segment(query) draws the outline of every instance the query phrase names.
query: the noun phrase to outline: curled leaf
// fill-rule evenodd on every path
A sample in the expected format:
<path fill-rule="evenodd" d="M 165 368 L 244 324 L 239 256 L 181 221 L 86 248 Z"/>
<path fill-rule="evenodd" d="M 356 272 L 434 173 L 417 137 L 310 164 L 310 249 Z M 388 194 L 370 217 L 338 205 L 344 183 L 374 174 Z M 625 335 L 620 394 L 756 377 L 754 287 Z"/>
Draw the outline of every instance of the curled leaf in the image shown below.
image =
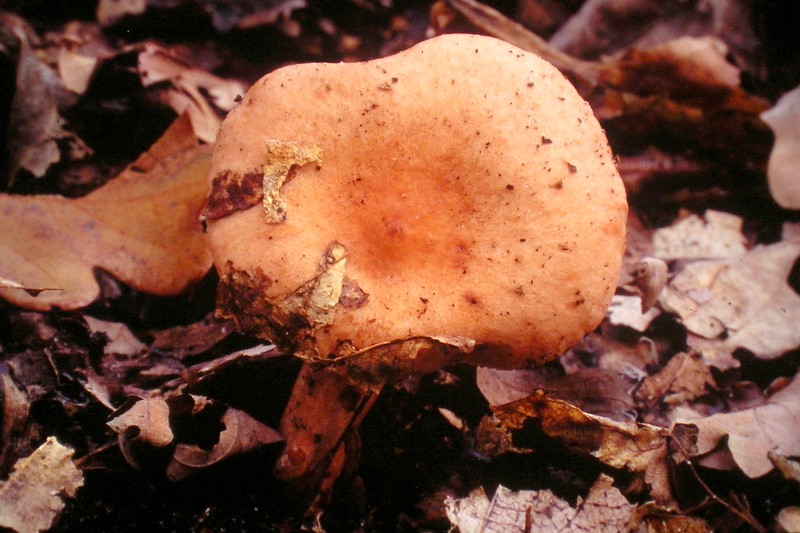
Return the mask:
<path fill-rule="evenodd" d="M 541 389 L 527 397 L 501 406 L 493 407 L 494 415 L 510 430 L 521 430 L 526 420 L 537 419 L 543 432 L 549 436 L 560 439 L 570 446 L 584 451 L 606 464 L 615 468 L 624 468 L 643 477 L 650 486 L 652 495 L 657 501 L 668 502 L 672 499 L 667 464 L 667 430 L 652 425 L 627 421 L 618 421 L 584 412 L 570 403 L 550 397 Z"/>
<path fill-rule="evenodd" d="M 225 427 L 219 434 L 218 441 L 211 447 L 207 449 L 196 444 L 178 443 L 175 449 L 171 462 L 167 468 L 167 475 L 170 480 L 175 481 L 186 478 L 194 472 L 211 466 L 226 458 L 251 451 L 259 447 L 279 442 L 283 440 L 282 436 L 274 430 L 254 419 L 242 411 L 228 407 L 221 418 L 221 424 Z"/>

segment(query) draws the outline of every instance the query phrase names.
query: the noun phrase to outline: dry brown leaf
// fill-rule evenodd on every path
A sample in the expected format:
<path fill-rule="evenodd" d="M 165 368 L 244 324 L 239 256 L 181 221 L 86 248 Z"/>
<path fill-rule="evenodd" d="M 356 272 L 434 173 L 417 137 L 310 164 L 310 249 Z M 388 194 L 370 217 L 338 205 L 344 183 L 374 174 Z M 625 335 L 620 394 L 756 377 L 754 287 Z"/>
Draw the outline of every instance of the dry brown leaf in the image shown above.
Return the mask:
<path fill-rule="evenodd" d="M 127 16 L 134 15 L 141 15 L 146 10 L 147 4 L 147 0 L 99 0 L 96 10 L 96 16 L 99 23 L 103 26 L 110 26 Z"/>
<path fill-rule="evenodd" d="M 254 0 L 235 2 L 212 0 L 193 0 L 195 4 L 209 14 L 213 27 L 220 32 L 226 32 L 236 28 L 245 29 L 263 25 L 270 25 L 288 18 L 294 10 L 306 7 L 306 0 Z M 98 22 L 104 26 L 113 25 L 127 17 L 142 15 L 149 8 L 166 8 L 173 7 L 177 2 L 168 2 L 153 0 L 100 0 L 96 12 Z"/>
<path fill-rule="evenodd" d="M 660 0 L 588 0 L 575 15 L 562 26 L 551 38 L 551 45 L 579 57 L 598 57 L 611 54 L 629 46 L 651 46 L 683 36 L 713 36 L 724 40 L 742 62 L 755 63 L 759 42 L 752 29 L 749 3 L 742 0 L 703 3 L 701 9 L 696 2 L 664 2 Z M 750 68 L 755 71 L 756 65 L 751 63 Z"/>
<path fill-rule="evenodd" d="M 673 429 L 682 426 L 696 427 L 699 431 L 695 456 L 702 456 L 715 450 L 723 438 L 727 436 L 727 446 L 740 469 L 749 477 L 754 478 L 767 474 L 774 466 L 768 454 L 773 450 L 784 456 L 800 456 L 800 441 L 797 437 L 800 433 L 800 376 L 796 376 L 790 384 L 770 397 L 766 402 L 753 408 L 731 413 L 721 413 L 697 420 L 685 419 L 675 422 Z"/>
<path fill-rule="evenodd" d="M 104 333 L 109 341 L 104 345 L 103 350 L 104 354 L 136 355 L 142 352 L 146 347 L 130 330 L 127 325 L 122 323 L 103 321 L 87 315 L 83 316 L 91 333 Z"/>
<path fill-rule="evenodd" d="M 669 227 L 656 230 L 653 236 L 654 252 L 655 256 L 667 261 L 679 259 L 725 259 L 740 256 L 746 252 L 745 241 L 742 231 L 743 219 L 738 216 L 718 211 L 707 210 L 703 218 L 693 214 L 681 219 Z"/>
<path fill-rule="evenodd" d="M 800 507 L 796 506 L 790 506 L 782 509 L 781 510 L 776 518 L 777 523 L 788 533 L 796 533 L 800 532 Z"/>
<path fill-rule="evenodd" d="M 158 466 L 160 458 L 170 459 L 165 473 L 169 479 L 175 481 L 186 478 L 197 471 L 211 466 L 227 458 L 248 452 L 256 448 L 282 441 L 281 435 L 243 412 L 202 396 L 182 394 L 165 400 L 159 397 L 141 398 L 120 408 L 108 424 L 118 435 L 121 450 L 127 461 L 135 468 Z"/>
<path fill-rule="evenodd" d="M 611 135 L 627 145 L 641 147 L 671 145 L 672 152 L 678 146 L 712 152 L 722 160 L 738 165 L 743 163 L 756 164 L 766 158 L 771 139 L 767 126 L 758 117 L 767 107 L 767 101 L 748 94 L 737 85 L 732 87 L 734 67 L 727 64 L 725 55 L 715 40 L 686 38 L 676 43 L 655 45 L 651 42 L 643 42 L 641 47 L 627 50 L 625 54 L 597 61 L 581 60 L 567 54 L 501 13 L 475 0 L 448 0 L 449 4 L 479 30 L 541 56 L 553 64 L 573 81 Z M 641 0 L 626 0 L 615 4 L 624 6 L 638 4 Z M 749 150 L 741 151 L 740 146 L 748 146 Z"/>
<path fill-rule="evenodd" d="M 169 351 L 174 358 L 181 359 L 203 353 L 230 335 L 234 330 L 233 324 L 227 321 L 217 320 L 212 316 L 208 316 L 204 320 L 184 326 L 177 326 L 152 333 L 154 338 L 151 346 L 153 350 Z"/>
<path fill-rule="evenodd" d="M 527 397 L 538 389 L 547 389 L 553 396 L 570 403 L 586 412 L 611 418 L 617 420 L 628 419 L 633 408 L 633 400 L 628 392 L 633 383 L 616 372 L 601 368 L 582 368 L 563 376 L 549 371 L 545 368 L 506 370 L 478 367 L 476 381 L 479 389 L 490 405 L 502 405 Z"/>
<path fill-rule="evenodd" d="M 615 339 L 612 335 L 595 332 L 589 334 L 580 342 L 559 358 L 559 361 L 568 373 L 573 373 L 577 369 L 585 367 L 581 362 L 581 357 L 589 357 L 597 361 L 597 367 L 625 376 L 632 382 L 641 381 L 648 373 L 646 368 L 658 364 L 659 355 L 652 339 L 642 336 L 635 342 L 625 342 Z"/>
<path fill-rule="evenodd" d="M 93 73 L 98 62 L 98 58 L 87 56 L 66 48 L 61 48 L 58 53 L 57 66 L 59 75 L 65 88 L 77 94 L 83 94 L 87 89 Z"/>
<path fill-rule="evenodd" d="M 218 441 L 209 450 L 195 444 L 178 443 L 166 472 L 169 479 L 173 481 L 177 481 L 185 478 L 197 471 L 211 466 L 224 459 L 251 451 L 259 447 L 279 442 L 284 439 L 279 433 L 249 416 L 243 411 L 228 407 L 221 418 L 221 424 L 225 427 L 219 434 Z"/>
<path fill-rule="evenodd" d="M 656 307 L 651 307 L 644 312 L 645 305 L 642 301 L 642 296 L 636 296 L 614 295 L 607 311 L 608 320 L 611 324 L 616 325 L 626 326 L 643 333 L 650 325 L 662 312 Z"/>
<path fill-rule="evenodd" d="M 222 79 L 205 71 L 191 67 L 173 56 L 167 49 L 148 43 L 138 55 L 138 69 L 143 85 L 148 87 L 165 82 L 169 87 L 166 91 L 167 104 L 178 114 L 188 113 L 196 136 L 204 142 L 214 143 L 222 118 L 222 112 L 230 111 L 234 106 L 238 97 L 245 93 L 247 87 L 239 81 Z M 213 104 L 214 108 L 209 103 L 208 98 Z"/>
<path fill-rule="evenodd" d="M 705 394 L 711 389 L 716 387 L 716 383 L 708 366 L 704 364 L 696 354 L 680 353 L 671 358 L 663 368 L 656 374 L 645 379 L 635 394 L 636 398 L 647 403 L 660 401 L 668 405 L 674 405 L 693 400 Z"/>
<path fill-rule="evenodd" d="M 473 491 L 468 498 L 456 499 L 449 497 L 445 500 L 446 514 L 453 525 L 462 533 L 526 533 L 531 531 L 571 533 L 590 532 L 616 532 L 626 530 L 636 508 L 613 485 L 613 479 L 602 474 L 590 490 L 588 496 L 574 507 L 548 490 L 535 491 L 525 490 L 514 492 L 502 486 L 498 486 L 491 503 L 482 488 Z"/>
<path fill-rule="evenodd" d="M 67 145 L 70 158 L 80 158 L 90 151 L 78 137 L 63 128 L 64 120 L 59 114 L 57 106 L 60 92 L 64 90 L 56 73 L 38 57 L 33 45 L 37 37 L 24 20 L 5 11 L 0 16 L 0 32 L 10 40 L 9 47 L 0 47 L 0 54 L 7 56 L 12 48 L 18 51 L 15 57 L 6 57 L 16 68 L 15 83 L 7 123 L 2 126 L 7 129 L 9 163 L 7 176 L 1 177 L 9 186 L 13 184 L 19 172 L 24 169 L 36 177 L 42 177 L 51 165 L 61 160 L 62 151 L 58 144 Z"/>
<path fill-rule="evenodd" d="M 53 437 L 49 437 L 32 455 L 17 462 L 14 471 L 6 481 L 0 483 L 0 527 L 12 529 L 18 533 L 35 533 L 49 529 L 53 522 L 65 505 L 64 499 L 74 497 L 77 491 L 83 484 L 83 476 L 72 461 L 73 450 L 62 445 Z"/>
<path fill-rule="evenodd" d="M 688 533 L 709 533 L 713 531 L 703 519 L 679 514 L 673 509 L 667 509 L 659 506 L 652 502 L 648 502 L 638 507 L 627 531 L 641 533 L 669 533 L 673 532 Z"/>
<path fill-rule="evenodd" d="M 52 196 L 26 196 L 0 195 L 0 244 L 0 276 L 15 280 L 26 286 L 55 288 L 33 297 L 23 291 L 0 288 L 0 296 L 17 305 L 35 310 L 48 310 L 55 306 L 65 309 L 76 309 L 90 304 L 100 293 L 92 268 L 100 267 L 137 289 L 157 294 L 177 294 L 206 273 L 211 265 L 211 258 L 198 219 L 205 197 L 205 180 L 210 148 L 197 145 L 187 118 L 182 117 L 144 154 L 111 182 L 85 197 L 74 199 Z"/>
<path fill-rule="evenodd" d="M 800 86 L 780 97 L 775 106 L 761 114 L 762 120 L 768 124 L 775 134 L 775 141 L 768 161 L 767 174 L 770 192 L 774 200 L 781 206 L 788 209 L 800 209 L 800 129 L 797 125 L 800 121 Z"/>
<path fill-rule="evenodd" d="M 746 348 L 762 359 L 776 358 L 800 345 L 800 330 L 796 326 L 800 321 L 800 298 L 788 284 L 788 277 L 800 252 L 800 239 L 791 236 L 791 225 L 784 227 L 784 240 L 770 245 L 759 245 L 743 255 L 725 260 L 696 261 L 688 264 L 672 280 L 661 296 L 661 305 L 666 310 L 678 314 L 688 330 L 707 339 L 719 339 L 715 342 L 717 350 L 726 349 L 729 353 L 738 348 Z M 703 352 L 705 347 L 700 346 L 697 350 Z"/>
<path fill-rule="evenodd" d="M 135 468 L 140 469 L 145 465 L 141 464 L 141 445 L 158 449 L 162 449 L 173 443 L 174 435 L 170 426 L 169 413 L 169 407 L 163 399 L 157 398 L 140 398 L 133 403 L 129 402 L 124 405 L 113 414 L 107 425 L 117 433 L 121 452 L 127 461 Z"/>
<path fill-rule="evenodd" d="M 1 411 L 0 422 L 0 477 L 5 477 L 18 455 L 20 445 L 25 436 L 25 429 L 29 421 L 28 417 L 30 409 L 29 399 L 17 386 L 9 375 L 7 368 L 0 368 L 0 407 Z"/>
<path fill-rule="evenodd" d="M 537 419 L 542 431 L 549 436 L 560 439 L 568 445 L 593 456 L 605 464 L 617 468 L 623 468 L 643 476 L 644 481 L 650 485 L 650 493 L 655 500 L 664 503 L 672 500 L 667 461 L 667 430 L 656 426 L 628 421 L 619 422 L 608 418 L 587 413 L 564 401 L 551 398 L 542 390 L 537 390 L 532 395 L 520 400 L 492 408 L 497 419 L 510 430 L 521 430 L 526 420 Z"/>

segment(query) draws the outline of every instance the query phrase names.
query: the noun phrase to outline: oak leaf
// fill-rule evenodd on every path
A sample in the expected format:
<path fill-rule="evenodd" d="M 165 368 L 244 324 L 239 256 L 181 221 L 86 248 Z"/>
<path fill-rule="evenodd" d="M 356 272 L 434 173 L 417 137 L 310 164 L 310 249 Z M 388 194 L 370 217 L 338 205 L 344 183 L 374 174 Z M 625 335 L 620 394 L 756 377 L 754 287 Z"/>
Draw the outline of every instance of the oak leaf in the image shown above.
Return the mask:
<path fill-rule="evenodd" d="M 593 456 L 603 463 L 617 469 L 625 469 L 641 476 L 650 487 L 651 496 L 657 501 L 668 504 L 672 498 L 666 459 L 667 451 L 667 431 L 659 427 L 629 420 L 619 421 L 585 412 L 570 403 L 551 397 L 541 389 L 537 389 L 528 397 L 499 406 L 491 406 L 495 416 L 508 430 L 521 431 L 527 420 L 535 420 L 546 435 L 560 440 L 568 446 Z"/>
<path fill-rule="evenodd" d="M 57 196 L 34 196 L 0 195 L 0 258 L 0 278 L 11 279 L 26 287 L 44 287 L 51 289 L 34 296 L 23 290 L 0 287 L 0 296 L 22 307 L 39 310 L 80 308 L 90 304 L 100 293 L 93 272 L 94 267 L 105 269 L 122 281 L 142 291 L 161 295 L 176 294 L 204 275 L 211 266 L 211 258 L 198 219 L 206 194 L 205 174 L 208 166 L 210 147 L 198 145 L 187 117 L 180 117 L 154 145 L 111 182 L 82 198 L 68 199 Z"/>
<path fill-rule="evenodd" d="M 463 533 L 519 532 L 540 531 L 572 533 L 589 532 L 612 532 L 626 530 L 636 508 L 612 484 L 614 479 L 602 474 L 590 490 L 585 500 L 580 500 L 575 508 L 548 490 L 533 491 L 529 490 L 512 491 L 502 486 L 498 487 L 494 496 L 490 502 L 482 488 L 472 492 L 469 497 L 456 500 L 450 497 L 444 501 L 448 519 Z"/>
<path fill-rule="evenodd" d="M 800 298 L 787 282 L 800 252 L 800 238 L 792 234 L 792 225 L 784 227 L 784 240 L 773 244 L 758 245 L 743 255 L 717 260 L 696 261 L 688 264 L 674 276 L 667 288 L 662 292 L 660 301 L 663 308 L 680 316 L 689 332 L 714 341 L 717 350 L 726 349 L 729 353 L 738 348 L 748 349 L 761 359 L 774 359 L 786 352 L 800 346 L 800 331 L 795 327 L 800 319 Z M 698 346 L 698 351 L 705 352 L 708 347 Z"/>
<path fill-rule="evenodd" d="M 731 453 L 735 462 L 746 475 L 752 478 L 760 477 L 771 471 L 774 465 L 769 455 L 774 450 L 783 455 L 790 456 L 800 456 L 800 440 L 796 439 L 800 431 L 800 375 L 787 386 L 773 395 L 765 402 L 752 408 L 732 413 L 721 413 L 695 420 L 686 419 L 676 422 L 674 427 L 693 426 L 698 427 L 697 448 L 695 455 L 702 456 L 710 453 L 716 449 L 723 437 L 727 436 L 727 446 Z"/>

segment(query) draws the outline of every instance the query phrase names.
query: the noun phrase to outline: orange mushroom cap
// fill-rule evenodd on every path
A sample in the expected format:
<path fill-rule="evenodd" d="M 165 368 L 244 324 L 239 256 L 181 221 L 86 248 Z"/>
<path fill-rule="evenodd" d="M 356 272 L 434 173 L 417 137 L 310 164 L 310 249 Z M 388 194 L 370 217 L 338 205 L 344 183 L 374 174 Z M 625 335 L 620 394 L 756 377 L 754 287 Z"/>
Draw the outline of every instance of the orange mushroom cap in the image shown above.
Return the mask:
<path fill-rule="evenodd" d="M 588 104 L 555 68 L 540 58 L 494 38 L 474 35 L 444 35 L 424 42 L 394 56 L 361 63 L 296 65 L 278 69 L 259 80 L 223 123 L 211 163 L 209 199 L 206 208 L 210 246 L 221 278 L 219 308 L 222 315 L 235 318 L 240 328 L 308 356 L 324 358 L 372 353 L 421 353 L 426 350 L 458 352 L 461 360 L 505 368 L 548 361 L 561 353 L 599 324 L 615 289 L 625 242 L 626 197 L 608 143 Z"/>

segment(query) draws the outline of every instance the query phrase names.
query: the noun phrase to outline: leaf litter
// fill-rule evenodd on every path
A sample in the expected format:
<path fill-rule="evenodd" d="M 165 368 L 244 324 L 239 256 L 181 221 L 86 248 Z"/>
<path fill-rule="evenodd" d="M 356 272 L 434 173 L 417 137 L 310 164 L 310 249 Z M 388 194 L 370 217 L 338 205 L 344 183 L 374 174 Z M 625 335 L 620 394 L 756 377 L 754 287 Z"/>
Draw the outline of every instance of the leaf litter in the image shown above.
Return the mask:
<path fill-rule="evenodd" d="M 527 530 L 545 523 L 557 531 L 657 527 L 729 530 L 775 523 L 791 531 L 800 502 L 786 490 L 796 486 L 797 384 L 797 232 L 792 215 L 769 203 L 793 209 L 796 184 L 793 88 L 788 82 L 761 93 L 758 84 L 774 84 L 750 10 L 763 9 L 741 2 L 669 5 L 643 0 L 616 3 L 592 0 L 560 10 L 547 34 L 539 36 L 518 23 L 526 10 L 547 9 L 548 2 L 522 0 L 517 21 L 475 0 L 451 0 L 398 13 L 378 34 L 383 49 L 407 46 L 426 32 L 479 29 L 547 57 L 572 79 L 600 117 L 615 148 L 632 203 L 627 271 L 604 324 L 557 361 L 541 369 L 498 372 L 484 369 L 449 380 L 416 375 L 388 385 L 359 382 L 359 376 L 340 377 L 380 394 L 342 398 L 377 403 L 361 431 L 364 443 L 380 442 L 410 482 L 431 490 L 404 509 L 401 520 L 419 527 Z M 21 49 L 12 57 L 17 85 L 45 82 L 13 105 L 43 110 L 40 122 L 17 121 L 29 137 L 20 137 L 6 182 L 25 188 L 32 176 L 46 177 L 74 159 L 93 163 L 90 147 L 80 138 L 80 119 L 57 94 L 83 98 L 107 86 L 102 69 L 125 64 L 161 107 L 187 113 L 154 147 L 98 192 L 80 199 L 2 196 L 4 206 L 37 206 L 37 216 L 9 218 L 3 244 L 30 241 L 24 261 L 0 260 L 0 293 L 17 307 L 2 308 L 11 328 L 0 336 L 4 424 L 3 475 L 24 450 L 29 435 L 49 435 L 41 407 L 62 408 L 83 464 L 107 471 L 113 449 L 133 466 L 172 479 L 196 479 L 263 445 L 280 444 L 277 422 L 299 366 L 270 346 L 232 333 L 230 324 L 212 318 L 146 327 L 108 308 L 92 272 L 101 267 L 136 291 L 178 294 L 201 278 L 209 267 L 196 217 L 206 197 L 202 163 L 207 150 L 194 139 L 212 141 L 222 115 L 234 105 L 244 85 L 211 70 L 220 60 L 192 63 L 182 53 L 201 54 L 199 46 L 147 41 L 119 47 L 97 23 L 69 24 L 47 36 L 47 52 L 21 18 L 2 19 Z M 315 453 L 314 439 L 334 439 L 341 445 L 328 464 L 324 488 L 308 512 L 331 527 L 349 522 L 336 513 L 341 490 L 350 490 L 350 511 L 367 501 L 375 529 L 400 480 L 347 430 L 353 419 L 332 420 L 330 433 L 309 434 L 309 447 L 296 453 Z M 200 9 L 217 30 L 279 24 L 281 38 L 310 57 L 320 57 L 323 42 L 345 58 L 374 58 L 367 31 L 362 36 L 341 12 L 316 21 L 295 2 L 272 2 L 251 11 L 218 11 L 208 2 Z M 115 27 L 170 13 L 152 2 L 101 2 L 100 23 Z M 165 205 L 158 185 L 136 189 L 136 181 L 156 181 L 159 173 L 175 182 L 185 217 L 175 233 L 164 232 Z M 128 270 L 106 263 L 129 235 L 118 230 L 120 221 L 128 228 L 151 229 L 133 239 L 146 245 L 128 257 L 145 270 Z M 552 453 L 600 464 L 603 470 L 563 485 Z M 104 414 L 122 405 L 127 393 L 138 396 L 104 431 L 84 425 L 94 405 Z M 501 465 L 517 472 L 528 455 L 545 465 L 521 483 Z M 207 516 L 189 510 L 189 527 L 213 523 L 217 502 Z M 298 411 L 296 420 L 311 424 L 325 404 Z M 447 429 L 412 433 L 421 421 L 439 420 Z M 391 13 L 374 2 L 358 2 L 357 13 Z M 691 212 L 673 210 L 685 198 L 701 198 Z M 93 304 L 89 318 L 55 309 L 82 309 Z M 474 477 L 475 463 L 493 473 L 491 477 Z M 754 214 L 753 204 L 768 206 L 767 214 Z M 757 489 L 768 485 L 770 507 Z M 429 468 L 418 476 L 414 464 Z M 41 514 L 51 521 L 60 511 Z"/>

